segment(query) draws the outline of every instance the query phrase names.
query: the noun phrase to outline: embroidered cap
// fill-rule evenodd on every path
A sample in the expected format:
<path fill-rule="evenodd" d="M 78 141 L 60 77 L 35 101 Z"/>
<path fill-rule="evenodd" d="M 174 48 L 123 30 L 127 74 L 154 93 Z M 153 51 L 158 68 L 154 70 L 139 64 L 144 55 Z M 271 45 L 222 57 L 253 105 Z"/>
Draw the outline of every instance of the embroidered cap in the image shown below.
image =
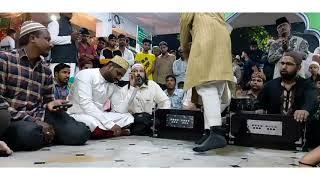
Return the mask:
<path fill-rule="evenodd" d="M 132 66 L 132 70 L 137 68 L 140 67 L 144 69 L 144 68 L 143 64 L 139 63 L 137 63 Z"/>
<path fill-rule="evenodd" d="M 129 63 L 123 58 L 117 55 L 110 60 L 110 61 L 116 63 L 117 64 L 126 70 L 128 70 L 129 67 Z"/>

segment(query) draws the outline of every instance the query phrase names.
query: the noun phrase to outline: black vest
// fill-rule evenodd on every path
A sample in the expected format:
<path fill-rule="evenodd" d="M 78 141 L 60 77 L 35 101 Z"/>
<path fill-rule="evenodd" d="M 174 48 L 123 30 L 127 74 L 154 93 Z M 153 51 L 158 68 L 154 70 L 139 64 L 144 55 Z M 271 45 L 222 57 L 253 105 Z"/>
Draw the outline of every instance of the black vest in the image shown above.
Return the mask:
<path fill-rule="evenodd" d="M 51 53 L 52 63 L 77 63 L 78 55 L 78 51 L 74 41 L 70 44 L 60 45 L 53 45 L 55 46 L 51 49 Z M 58 22 L 59 24 L 59 32 L 58 36 L 70 36 L 73 31 L 73 29 L 69 20 L 62 16 Z"/>

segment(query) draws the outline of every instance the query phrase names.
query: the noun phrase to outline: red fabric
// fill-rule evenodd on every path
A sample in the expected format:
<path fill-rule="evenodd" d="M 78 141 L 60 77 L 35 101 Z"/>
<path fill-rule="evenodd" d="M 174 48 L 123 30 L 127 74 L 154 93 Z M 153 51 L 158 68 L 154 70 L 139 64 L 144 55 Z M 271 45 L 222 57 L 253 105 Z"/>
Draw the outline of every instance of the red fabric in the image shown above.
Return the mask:
<path fill-rule="evenodd" d="M 96 127 L 94 131 L 91 134 L 91 138 L 94 139 L 103 139 L 113 137 L 113 131 L 109 130 L 103 130 L 98 127 Z"/>

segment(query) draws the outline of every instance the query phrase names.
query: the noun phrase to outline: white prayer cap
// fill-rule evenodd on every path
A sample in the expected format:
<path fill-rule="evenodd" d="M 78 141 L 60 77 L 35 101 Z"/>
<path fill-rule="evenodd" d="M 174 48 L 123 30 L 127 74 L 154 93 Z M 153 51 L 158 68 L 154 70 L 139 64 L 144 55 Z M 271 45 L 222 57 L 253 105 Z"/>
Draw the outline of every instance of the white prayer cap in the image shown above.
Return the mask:
<path fill-rule="evenodd" d="M 23 23 L 21 27 L 20 36 L 19 38 L 21 38 L 26 35 L 32 32 L 39 31 L 39 30 L 43 30 L 48 29 L 45 26 L 37 22 L 33 21 L 27 21 Z"/>
<path fill-rule="evenodd" d="M 137 63 L 132 66 L 132 70 L 138 68 L 139 68 L 139 67 L 144 69 L 144 68 L 143 64 L 139 63 Z"/>
<path fill-rule="evenodd" d="M 316 65 L 319 69 L 320 67 L 320 66 L 318 62 L 314 61 L 312 61 L 309 66 L 310 67 L 312 65 Z"/>

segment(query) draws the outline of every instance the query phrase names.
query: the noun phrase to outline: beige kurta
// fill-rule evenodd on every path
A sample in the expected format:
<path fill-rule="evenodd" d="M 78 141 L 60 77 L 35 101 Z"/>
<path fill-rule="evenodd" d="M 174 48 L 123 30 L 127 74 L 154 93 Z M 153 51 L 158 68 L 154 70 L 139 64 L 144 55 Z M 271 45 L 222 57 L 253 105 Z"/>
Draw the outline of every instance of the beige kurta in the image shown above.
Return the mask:
<path fill-rule="evenodd" d="M 180 37 L 182 49 L 188 49 L 189 42 L 192 42 L 192 44 L 189 56 L 185 82 L 184 86 L 184 90 L 212 81 L 224 80 L 233 81 L 232 62 L 230 35 L 223 17 L 223 14 L 219 13 L 182 13 L 181 18 L 181 26 Z"/>

